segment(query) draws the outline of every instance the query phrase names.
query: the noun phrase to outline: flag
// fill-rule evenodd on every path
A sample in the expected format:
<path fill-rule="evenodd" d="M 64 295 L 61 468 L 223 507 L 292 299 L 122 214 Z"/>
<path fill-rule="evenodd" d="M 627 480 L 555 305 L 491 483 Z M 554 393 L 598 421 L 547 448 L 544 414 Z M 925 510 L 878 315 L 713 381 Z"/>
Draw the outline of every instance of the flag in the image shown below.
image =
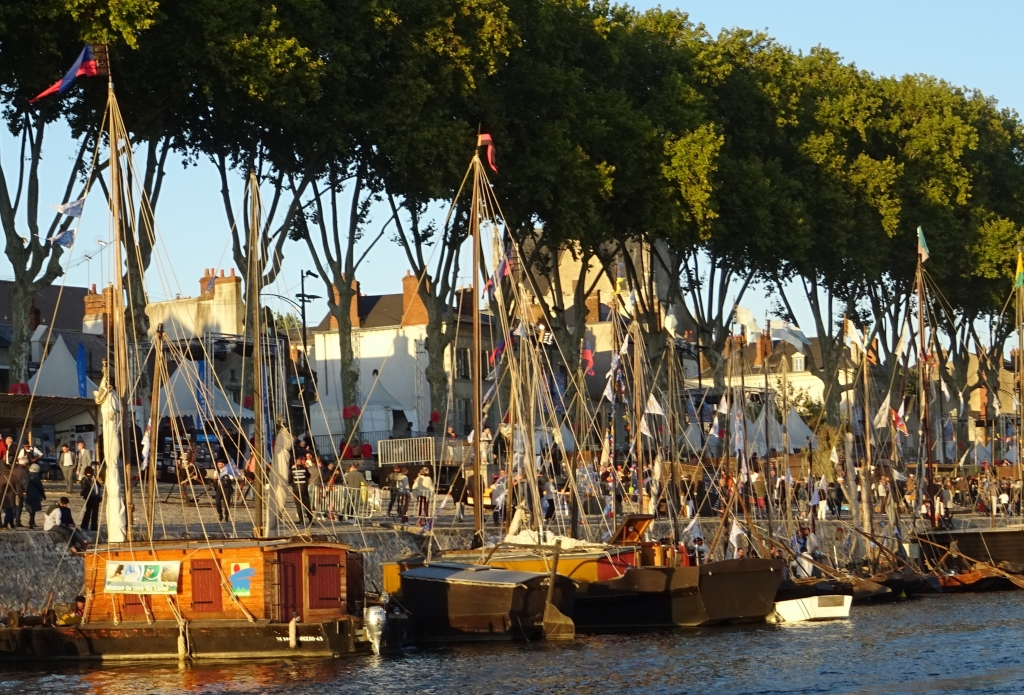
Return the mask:
<path fill-rule="evenodd" d="M 502 339 L 496 347 L 492 351 L 489 356 L 489 364 L 494 367 L 496 360 L 500 357 L 504 350 L 506 346 L 506 339 Z"/>
<path fill-rule="evenodd" d="M 862 354 L 866 352 L 865 345 L 860 333 L 849 319 L 846 319 L 844 325 L 844 332 L 847 345 L 851 347 L 856 346 Z"/>
<path fill-rule="evenodd" d="M 810 342 L 799 328 L 794 326 L 788 326 L 781 328 L 774 328 L 770 329 L 771 337 L 772 341 L 784 341 L 790 344 L 798 350 L 802 350 L 805 346 L 809 346 Z"/>
<path fill-rule="evenodd" d="M 508 276 L 511 271 L 508 255 L 508 249 L 503 257 L 492 276 L 486 281 L 483 294 L 489 295 L 493 301 L 493 293 L 501 279 Z"/>
<path fill-rule="evenodd" d="M 83 212 L 85 197 L 59 205 L 51 206 L 61 214 L 71 217 L 80 218 Z"/>
<path fill-rule="evenodd" d="M 88 397 L 87 390 L 88 379 L 87 376 L 87 354 L 85 346 L 79 341 L 77 349 L 76 360 L 77 377 L 79 397 L 84 398 Z"/>
<path fill-rule="evenodd" d="M 77 227 L 73 229 L 68 229 L 47 239 L 52 243 L 56 244 L 68 249 L 72 248 L 77 230 Z"/>
<path fill-rule="evenodd" d="M 641 417 L 640 432 L 648 437 L 655 438 L 649 427 L 647 421 L 646 413 L 645 415 Z"/>
<path fill-rule="evenodd" d="M 628 353 L 629 343 L 631 337 L 627 334 L 619 351 L 619 355 L 624 355 Z"/>
<path fill-rule="evenodd" d="M 583 345 L 581 352 L 581 361 L 585 366 L 584 371 L 587 376 L 594 376 L 593 340 L 586 340 Z"/>
<path fill-rule="evenodd" d="M 79 76 L 94 76 L 98 74 L 96 62 L 93 55 L 92 45 L 86 45 L 74 63 L 61 79 L 29 101 L 30 105 L 41 99 L 54 93 L 63 94 Z"/>
<path fill-rule="evenodd" d="M 1018 249 L 1018 256 L 1014 284 L 1014 289 L 1024 287 L 1024 256 L 1022 256 L 1022 252 Z"/>
<path fill-rule="evenodd" d="M 998 418 L 1001 414 L 1000 400 L 998 394 L 995 394 L 993 400 L 993 405 L 996 418 L 997 416 Z"/>
<path fill-rule="evenodd" d="M 743 528 L 735 518 L 733 519 L 729 537 L 729 544 L 736 548 L 738 545 L 739 540 L 743 534 Z"/>
<path fill-rule="evenodd" d="M 888 424 L 889 412 L 891 410 L 890 403 L 890 394 L 887 394 L 877 412 L 872 424 L 875 429 L 881 429 L 886 428 Z"/>
<path fill-rule="evenodd" d="M 839 464 L 839 459 L 836 447 L 833 446 L 831 451 L 830 458 L 830 462 L 834 464 Z"/>
<path fill-rule="evenodd" d="M 908 430 L 901 413 L 894 409 L 890 409 L 894 427 L 897 431 L 904 435 L 908 435 Z M 901 410 L 904 408 L 901 404 Z"/>
<path fill-rule="evenodd" d="M 917 227 L 918 237 L 918 254 L 922 263 L 927 261 L 930 256 L 928 247 L 921 227 Z"/>
<path fill-rule="evenodd" d="M 657 401 L 652 392 L 648 399 L 645 414 L 664 416 L 665 416 L 665 412 Z"/>
<path fill-rule="evenodd" d="M 752 313 L 749 309 L 739 306 L 734 306 L 734 321 L 741 326 L 748 337 L 754 336 L 760 334 L 760 329 L 756 322 Z"/>
<path fill-rule="evenodd" d="M 909 348 L 909 342 L 908 325 L 906 321 L 904 320 L 901 331 L 901 334 L 895 349 L 895 353 L 900 360 L 905 356 Z"/>
<path fill-rule="evenodd" d="M 947 401 L 951 399 L 950 393 L 946 384 L 945 381 L 940 378 L 939 380 L 940 386 L 942 392 L 944 397 Z"/>
<path fill-rule="evenodd" d="M 151 447 L 151 425 L 147 424 L 141 444 L 141 453 L 140 472 L 144 472 L 148 466 Z"/>
<path fill-rule="evenodd" d="M 489 167 L 497 174 L 498 170 L 494 163 L 494 146 L 492 138 L 489 134 L 479 134 L 478 137 L 477 147 L 486 147 L 486 156 Z"/>
<path fill-rule="evenodd" d="M 692 538 L 703 538 L 703 534 L 699 522 L 699 516 L 694 516 L 693 520 L 689 524 L 683 531 L 684 534 L 689 533 Z"/>
<path fill-rule="evenodd" d="M 723 414 L 728 414 L 729 412 L 728 400 L 724 394 L 720 399 L 717 409 L 717 412 Z"/>

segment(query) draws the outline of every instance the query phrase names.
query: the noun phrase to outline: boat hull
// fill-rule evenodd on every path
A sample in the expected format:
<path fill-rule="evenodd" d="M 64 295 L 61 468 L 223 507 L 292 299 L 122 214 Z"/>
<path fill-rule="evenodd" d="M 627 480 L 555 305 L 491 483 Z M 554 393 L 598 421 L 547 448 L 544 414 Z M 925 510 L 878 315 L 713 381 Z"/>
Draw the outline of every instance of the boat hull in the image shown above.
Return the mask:
<path fill-rule="evenodd" d="M 72 626 L 33 626 L 0 629 L 0 661 L 7 662 L 69 660 L 179 660 L 179 626 L 173 621 L 158 621 L 151 624 L 100 623 Z M 223 659 L 333 657 L 371 651 L 370 643 L 361 640 L 356 620 L 342 620 L 318 623 L 297 623 L 295 646 L 291 647 L 289 624 L 216 621 L 188 623 L 186 633 L 187 658 L 192 660 Z"/>
<path fill-rule="evenodd" d="M 563 576 L 556 576 L 551 605 L 547 601 L 549 576 L 492 569 L 487 572 L 477 572 L 480 578 L 471 581 L 450 576 L 428 576 L 425 571 L 410 570 L 402 574 L 401 604 L 413 619 L 415 640 L 421 642 L 509 640 L 571 639 L 574 635 L 570 617 L 576 590 L 575 583 Z M 484 577 L 497 574 L 516 575 L 514 582 L 487 582 Z M 437 565 L 421 568 L 425 570 L 435 569 Z"/>
<path fill-rule="evenodd" d="M 768 618 L 769 622 L 782 623 L 790 623 L 839 619 L 848 618 L 853 599 L 852 594 L 845 595 L 824 595 L 807 597 L 776 602 L 773 613 Z"/>
<path fill-rule="evenodd" d="M 921 553 L 934 563 L 944 556 L 947 550 L 955 541 L 958 553 L 978 561 L 989 563 L 1011 573 L 1024 573 L 1024 527 L 1009 527 L 1003 528 L 954 530 L 948 531 L 931 531 L 921 534 L 922 538 L 938 545 L 939 547 L 925 543 L 921 543 Z"/>
<path fill-rule="evenodd" d="M 715 562 L 693 567 L 650 567 L 629 569 L 622 577 L 588 583 L 577 596 L 573 618 L 578 630 L 606 631 L 628 629 L 686 627 L 763 621 L 774 609 L 775 597 L 782 579 L 782 561 L 761 559 L 745 559 Z"/>

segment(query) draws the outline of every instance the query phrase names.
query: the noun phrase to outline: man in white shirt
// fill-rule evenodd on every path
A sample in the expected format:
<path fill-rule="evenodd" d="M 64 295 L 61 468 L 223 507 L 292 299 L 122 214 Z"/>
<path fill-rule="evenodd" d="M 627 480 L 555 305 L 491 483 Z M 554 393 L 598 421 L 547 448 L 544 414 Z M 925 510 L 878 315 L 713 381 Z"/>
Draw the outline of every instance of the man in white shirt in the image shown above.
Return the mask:
<path fill-rule="evenodd" d="M 66 491 L 70 493 L 74 482 L 74 473 L 76 465 L 75 455 L 71 452 L 69 444 L 62 444 L 58 462 L 66 485 Z"/>
<path fill-rule="evenodd" d="M 74 523 L 71 511 L 68 507 L 69 501 L 68 497 L 61 497 L 57 505 L 44 517 L 43 528 L 56 542 L 62 545 L 68 545 L 72 554 L 76 554 L 80 551 L 85 551 L 87 544 L 87 539 Z"/>
<path fill-rule="evenodd" d="M 28 441 L 26 441 L 17 456 L 17 464 L 28 466 L 42 458 L 42 453 Z"/>

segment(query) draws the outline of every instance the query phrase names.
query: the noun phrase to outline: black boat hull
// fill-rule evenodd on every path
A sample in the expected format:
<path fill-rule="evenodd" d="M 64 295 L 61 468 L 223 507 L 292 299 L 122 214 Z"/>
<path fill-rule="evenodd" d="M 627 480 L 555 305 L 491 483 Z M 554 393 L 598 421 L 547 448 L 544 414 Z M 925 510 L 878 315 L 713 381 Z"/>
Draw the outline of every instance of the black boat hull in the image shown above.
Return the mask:
<path fill-rule="evenodd" d="M 177 624 L 169 621 L 159 621 L 152 624 L 94 624 L 71 626 L 37 626 L 0 628 L 0 662 L 99 660 L 177 660 L 181 658 L 178 638 L 181 633 Z M 369 642 L 358 641 L 356 621 L 343 620 L 318 623 L 297 623 L 295 646 L 292 648 L 288 624 L 239 621 L 235 624 L 191 622 L 187 625 L 185 648 L 189 659 L 225 659 L 331 657 L 372 651 Z"/>
<path fill-rule="evenodd" d="M 590 583 L 577 594 L 573 618 L 578 630 L 605 631 L 609 630 L 684 627 L 763 621 L 774 609 L 774 603 L 782 578 L 783 562 L 775 560 L 746 559 L 714 562 L 694 567 L 651 567 L 630 569 L 622 577 Z"/>

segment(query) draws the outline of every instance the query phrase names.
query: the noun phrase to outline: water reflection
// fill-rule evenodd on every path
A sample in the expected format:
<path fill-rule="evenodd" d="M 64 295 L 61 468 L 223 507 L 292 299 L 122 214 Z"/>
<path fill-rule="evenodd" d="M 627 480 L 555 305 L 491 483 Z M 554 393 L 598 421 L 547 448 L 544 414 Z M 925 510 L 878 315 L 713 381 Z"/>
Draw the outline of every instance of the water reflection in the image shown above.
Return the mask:
<path fill-rule="evenodd" d="M 413 649 L 392 657 L 352 657 L 335 660 L 294 660 L 200 663 L 184 666 L 140 663 L 0 671 L 0 693 L 233 693 L 537 693 L 712 693 L 716 695 L 747 693 L 931 693 L 962 694 L 1024 692 L 1024 659 L 1018 647 L 1024 637 L 1024 593 L 932 597 L 899 604 L 855 608 L 849 620 L 815 624 L 737 626 L 645 634 L 582 636 L 572 643 L 534 644 L 470 644 Z"/>

